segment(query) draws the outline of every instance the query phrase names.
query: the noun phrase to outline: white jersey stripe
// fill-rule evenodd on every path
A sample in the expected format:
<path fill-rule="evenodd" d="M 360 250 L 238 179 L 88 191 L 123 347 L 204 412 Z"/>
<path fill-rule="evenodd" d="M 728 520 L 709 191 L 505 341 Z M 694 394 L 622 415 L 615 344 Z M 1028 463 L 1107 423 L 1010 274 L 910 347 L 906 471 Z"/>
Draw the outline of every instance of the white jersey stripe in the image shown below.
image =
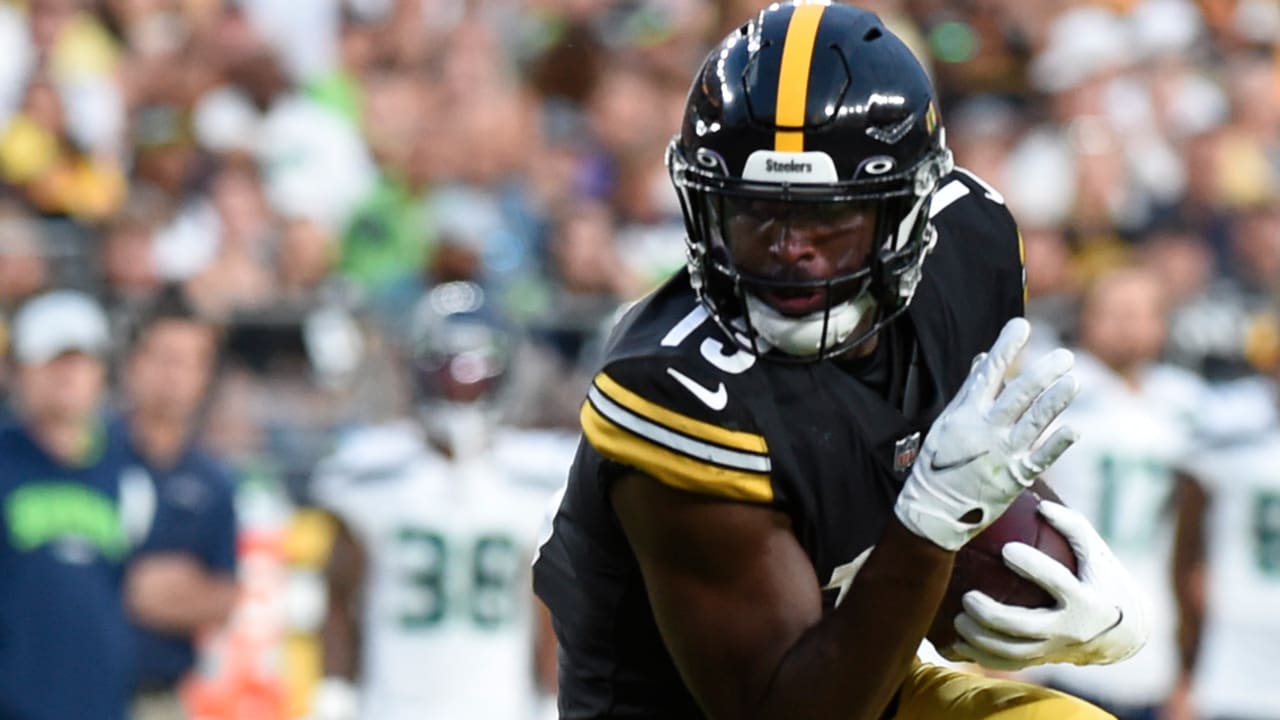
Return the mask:
<path fill-rule="evenodd" d="M 679 434 L 633 413 L 612 401 L 593 385 L 588 392 L 589 400 L 604 417 L 619 426 L 650 441 L 689 456 L 729 468 L 759 473 L 768 473 L 771 469 L 771 461 L 767 456 L 723 448 Z"/>
<path fill-rule="evenodd" d="M 958 180 L 952 180 L 935 192 L 930 205 L 929 218 L 932 219 L 943 210 L 958 200 L 969 194 L 969 188 Z"/>
<path fill-rule="evenodd" d="M 661 345 L 665 347 L 677 347 L 699 326 L 708 318 L 708 311 L 704 305 L 698 303 L 695 308 L 676 324 L 664 337 L 661 341 Z"/>

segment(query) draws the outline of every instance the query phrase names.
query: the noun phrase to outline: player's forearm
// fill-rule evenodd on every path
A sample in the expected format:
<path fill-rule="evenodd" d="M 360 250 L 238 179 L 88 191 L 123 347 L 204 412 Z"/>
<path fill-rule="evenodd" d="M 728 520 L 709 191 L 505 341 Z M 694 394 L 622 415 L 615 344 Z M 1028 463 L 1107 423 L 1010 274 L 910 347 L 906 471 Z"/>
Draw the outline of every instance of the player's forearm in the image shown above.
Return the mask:
<path fill-rule="evenodd" d="M 325 676 L 345 679 L 354 682 L 359 678 L 359 664 L 358 666 L 360 640 L 359 627 L 354 615 L 347 608 L 335 608 L 331 607 L 322 627 L 323 669 Z"/>
<path fill-rule="evenodd" d="M 840 717 L 858 720 L 879 718 L 898 690 L 943 597 L 955 555 L 911 533 L 894 518 L 840 606 L 808 631 L 784 657 L 755 716 L 761 718 L 829 718 L 838 707 Z"/>
<path fill-rule="evenodd" d="M 1177 519 L 1172 564 L 1172 583 L 1178 611 L 1178 636 L 1180 667 L 1183 674 L 1189 675 L 1193 672 L 1199 645 L 1205 604 L 1204 575 L 1205 560 L 1204 519 L 1207 503 L 1207 497 L 1199 484 L 1191 477 L 1180 474 L 1177 490 Z"/>
<path fill-rule="evenodd" d="M 221 624 L 227 620 L 234 606 L 237 590 L 236 582 L 232 578 L 208 574 L 197 581 L 173 584 L 154 596 L 134 605 L 134 612 L 143 624 L 154 629 L 175 633 L 192 634 L 204 628 Z"/>

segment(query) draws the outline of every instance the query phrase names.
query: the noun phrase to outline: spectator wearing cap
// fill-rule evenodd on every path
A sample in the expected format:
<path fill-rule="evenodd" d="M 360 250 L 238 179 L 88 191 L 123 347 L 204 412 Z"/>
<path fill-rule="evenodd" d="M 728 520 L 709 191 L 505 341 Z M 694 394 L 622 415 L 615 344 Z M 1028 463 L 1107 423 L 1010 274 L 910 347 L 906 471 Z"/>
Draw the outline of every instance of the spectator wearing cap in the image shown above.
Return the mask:
<path fill-rule="evenodd" d="M 176 689 L 195 661 L 194 637 L 201 630 L 224 623 L 235 601 L 235 521 L 231 479 L 222 464 L 195 443 L 197 418 L 214 376 L 220 333 L 215 325 L 196 314 L 180 291 L 172 287 L 163 290 L 140 320 L 124 367 L 125 421 L 121 427 L 132 464 L 148 479 L 154 512 L 147 531 L 130 564 L 125 585 L 126 604 L 135 622 L 137 680 L 132 715 L 135 720 L 171 720 L 185 717 Z"/>
<path fill-rule="evenodd" d="M 18 310 L 13 322 L 11 350 L 15 369 L 14 397 L 17 422 L 0 431 L 0 583 L 0 717 L 45 720 L 85 718 L 124 720 L 132 662 L 132 643 L 121 594 L 123 571 L 130 547 L 136 512 L 128 501 L 126 461 L 122 446 L 110 439 L 99 411 L 105 384 L 109 336 L 106 315 L 91 297 L 74 291 L 58 290 L 35 296 Z"/>

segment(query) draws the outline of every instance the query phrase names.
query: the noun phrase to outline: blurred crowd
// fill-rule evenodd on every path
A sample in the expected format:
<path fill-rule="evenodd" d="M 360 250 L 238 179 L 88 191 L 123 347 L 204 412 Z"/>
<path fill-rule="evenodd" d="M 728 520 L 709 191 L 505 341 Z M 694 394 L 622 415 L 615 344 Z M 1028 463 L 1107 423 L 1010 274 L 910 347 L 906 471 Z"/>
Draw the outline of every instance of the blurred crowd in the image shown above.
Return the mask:
<path fill-rule="evenodd" d="M 103 304 L 118 338 L 163 288 L 176 286 L 226 333 L 219 377 L 204 407 L 203 440 L 233 468 L 242 493 L 241 525 L 305 527 L 273 545 L 272 556 L 317 569 L 322 552 L 305 513 L 313 468 L 344 429 L 402 414 L 407 397 L 394 350 L 405 341 L 405 316 L 425 292 L 446 282 L 474 281 L 522 334 L 506 421 L 517 426 L 573 428 L 601 335 L 623 303 L 636 299 L 684 264 L 683 224 L 663 163 L 664 147 L 679 125 L 690 78 L 710 44 L 761 7 L 762 0 L 0 0 L 0 309 L 0 323 L 43 289 L 84 289 Z M 917 51 L 936 80 L 949 142 L 959 163 L 986 180 L 1010 206 L 1025 238 L 1030 314 L 1041 329 L 1072 341 L 1081 293 L 1111 266 L 1136 263 L 1155 269 L 1172 304 L 1166 358 L 1214 381 L 1230 381 L 1272 368 L 1280 357 L 1280 9 L 1274 0 L 864 0 Z M 287 584 L 271 571 L 265 586 Z"/>

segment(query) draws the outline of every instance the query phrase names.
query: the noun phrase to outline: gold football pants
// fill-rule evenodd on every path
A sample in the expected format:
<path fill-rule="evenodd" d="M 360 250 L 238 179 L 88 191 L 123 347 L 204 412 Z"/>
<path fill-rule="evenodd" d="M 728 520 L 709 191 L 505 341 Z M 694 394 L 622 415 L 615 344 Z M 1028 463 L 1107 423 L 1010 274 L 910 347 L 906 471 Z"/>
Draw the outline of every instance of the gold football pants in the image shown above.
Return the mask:
<path fill-rule="evenodd" d="M 1114 716 L 1084 701 L 1057 691 L 1026 683 L 982 676 L 929 664 L 916 660 L 902 688 L 898 710 L 891 720 L 1115 720 Z"/>

